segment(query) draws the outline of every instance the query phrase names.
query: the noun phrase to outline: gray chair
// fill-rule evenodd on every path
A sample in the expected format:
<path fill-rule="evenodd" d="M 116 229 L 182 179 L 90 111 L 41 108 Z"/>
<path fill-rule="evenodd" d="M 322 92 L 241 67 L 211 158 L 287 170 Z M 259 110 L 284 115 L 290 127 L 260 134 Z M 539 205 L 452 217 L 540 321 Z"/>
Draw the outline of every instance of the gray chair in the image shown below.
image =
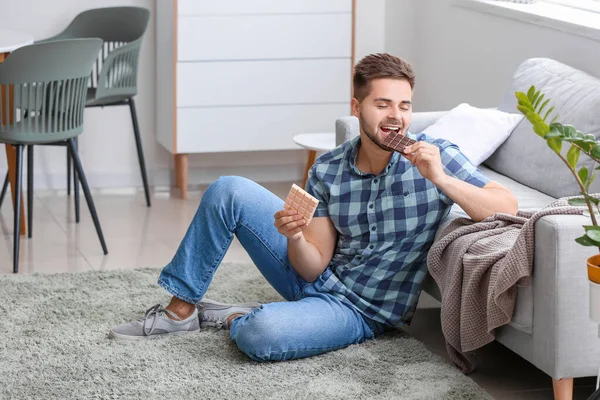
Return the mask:
<path fill-rule="evenodd" d="M 13 52 L 0 66 L 0 85 L 13 89 L 0 91 L 0 109 L 6 118 L 0 118 L 0 143 L 13 145 L 16 149 L 16 183 L 15 204 L 20 204 L 21 200 L 23 149 L 27 146 L 28 154 L 28 204 L 29 238 L 32 232 L 33 174 L 33 145 L 62 145 L 67 147 L 82 187 L 104 254 L 108 252 L 94 204 L 81 163 L 75 147 L 75 139 L 83 130 L 83 118 L 90 70 L 102 45 L 102 40 L 89 38 L 50 42 L 22 47 Z M 20 237 L 20 207 L 15 207 L 14 222 L 13 271 L 18 272 Z"/>
<path fill-rule="evenodd" d="M 110 7 L 106 8 L 91 9 L 78 14 L 65 30 L 57 35 L 39 42 L 44 42 L 77 38 L 101 38 L 104 42 L 95 61 L 91 74 L 87 90 L 85 107 L 129 106 L 131 115 L 139 163 L 144 187 L 147 206 L 151 206 L 150 194 L 134 97 L 137 93 L 138 60 L 142 39 L 147 27 L 151 11 L 145 8 L 135 7 Z M 74 184 L 74 189 L 76 222 L 80 221 L 79 196 L 78 185 Z M 67 153 L 67 194 L 71 193 L 71 158 Z M 8 179 L 6 179 L 0 198 L 0 206 L 3 199 Z M 73 171 L 73 182 L 77 182 L 75 169 Z M 77 148 L 77 139 L 74 144 Z"/>
<path fill-rule="evenodd" d="M 93 66 L 87 90 L 85 107 L 129 106 L 131 115 L 139 163 L 144 187 L 147 206 L 151 205 L 149 188 L 135 103 L 133 98 L 137 93 L 138 60 L 142 39 L 147 27 L 151 11 L 145 8 L 135 7 L 110 7 L 106 8 L 91 9 L 78 14 L 64 31 L 53 37 L 37 42 L 38 43 L 77 38 L 101 38 L 104 42 Z M 76 222 L 80 221 L 79 195 L 78 185 L 73 184 L 74 194 Z M 71 194 L 71 158 L 67 153 L 67 194 Z M 8 174 L 0 196 L 0 206 L 1 206 L 8 182 Z M 75 169 L 73 171 L 73 182 L 77 182 Z M 77 148 L 77 139 L 75 143 Z"/>
<path fill-rule="evenodd" d="M 129 106 L 131 115 L 139 162 L 145 193 L 147 207 L 151 205 L 150 194 L 135 103 L 133 98 L 137 93 L 137 80 L 139 55 L 142 39 L 147 27 L 151 11 L 145 8 L 135 7 L 110 7 L 106 8 L 91 9 L 80 13 L 63 32 L 46 40 L 53 40 L 75 38 L 98 37 L 104 40 L 102 49 L 98 56 L 92 72 L 86 100 L 86 107 Z M 79 222 L 79 210 L 78 187 L 74 183 L 76 221 Z M 70 158 L 67 157 L 67 191 L 70 195 L 71 169 Z M 74 170 L 72 182 L 76 182 Z"/>

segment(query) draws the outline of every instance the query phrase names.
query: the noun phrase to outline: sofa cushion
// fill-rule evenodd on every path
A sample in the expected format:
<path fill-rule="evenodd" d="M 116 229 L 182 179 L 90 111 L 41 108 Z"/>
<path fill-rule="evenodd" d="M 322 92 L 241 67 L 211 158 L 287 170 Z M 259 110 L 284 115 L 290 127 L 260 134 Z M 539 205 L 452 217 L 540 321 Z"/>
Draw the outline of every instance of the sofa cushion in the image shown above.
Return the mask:
<path fill-rule="evenodd" d="M 519 201 L 519 209 L 523 210 L 530 209 L 541 209 L 556 199 L 536 190 L 530 188 L 481 165 L 480 169 L 484 174 L 512 191 Z M 510 325 L 519 330 L 527 333 L 531 333 L 533 318 L 533 293 L 531 285 L 527 286 L 518 286 L 515 307 Z M 441 300 L 441 294 L 439 289 L 432 277 L 428 273 L 422 285 L 423 290 L 439 301 Z M 442 223 L 443 226 L 455 218 L 468 216 L 456 203 L 451 210 L 451 212 Z M 438 229 L 436 240 L 437 240 L 442 229 Z"/>
<path fill-rule="evenodd" d="M 558 122 L 572 125 L 582 132 L 593 134 L 598 138 L 600 133 L 600 79 L 553 60 L 539 58 L 526 60 L 519 66 L 513 78 L 512 85 L 498 109 L 507 112 L 515 112 L 517 104 L 515 91 L 527 92 L 531 84 L 543 92 L 555 109 L 559 116 Z M 485 163 L 494 170 L 534 189 L 556 198 L 580 193 L 579 188 L 573 176 L 556 154 L 549 148 L 544 140 L 534 133 L 530 122 L 524 119 L 507 139 Z M 583 155 L 580 160 L 580 165 L 592 166 L 592 161 Z M 600 188 L 600 180 L 596 180 L 591 188 L 592 192 L 598 192 Z M 563 145 L 563 154 L 568 151 L 569 145 Z"/>
<path fill-rule="evenodd" d="M 463 154 L 477 167 L 490 156 L 509 136 L 524 116 L 519 113 L 507 113 L 494 109 L 481 109 L 470 105 L 466 103 L 462 103 L 440 118 L 434 123 L 426 128 L 423 133 L 434 138 L 443 138 L 458 146 Z"/>

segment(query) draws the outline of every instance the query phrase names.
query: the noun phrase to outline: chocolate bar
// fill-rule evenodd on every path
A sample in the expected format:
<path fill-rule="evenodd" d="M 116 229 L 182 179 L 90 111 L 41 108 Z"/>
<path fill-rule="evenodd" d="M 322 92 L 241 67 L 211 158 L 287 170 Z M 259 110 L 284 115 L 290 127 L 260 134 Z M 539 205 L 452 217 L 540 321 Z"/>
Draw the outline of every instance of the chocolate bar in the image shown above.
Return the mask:
<path fill-rule="evenodd" d="M 293 184 L 285 201 L 284 209 L 288 210 L 290 209 L 295 210 L 304 218 L 307 226 L 311 221 L 319 201 L 314 197 L 295 184 Z"/>
<path fill-rule="evenodd" d="M 382 144 L 382 145 L 390 150 L 400 152 L 398 153 L 403 154 L 404 148 L 418 142 L 414 140 L 396 132 L 391 132 L 385 139 Z"/>

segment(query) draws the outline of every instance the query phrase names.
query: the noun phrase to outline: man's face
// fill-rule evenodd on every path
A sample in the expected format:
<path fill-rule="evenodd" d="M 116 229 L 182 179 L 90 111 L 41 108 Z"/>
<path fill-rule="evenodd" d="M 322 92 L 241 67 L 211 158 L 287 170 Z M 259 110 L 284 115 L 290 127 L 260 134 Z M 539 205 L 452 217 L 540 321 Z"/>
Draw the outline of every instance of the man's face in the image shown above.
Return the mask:
<path fill-rule="evenodd" d="M 365 140 L 365 136 L 382 150 L 390 151 L 381 145 L 386 137 L 393 131 L 399 132 L 404 136 L 412 120 L 412 90 L 408 81 L 395 79 L 383 78 L 370 81 L 370 94 L 359 103 L 357 99 L 352 99 L 352 107 L 353 113 L 359 120 L 363 140 Z"/>

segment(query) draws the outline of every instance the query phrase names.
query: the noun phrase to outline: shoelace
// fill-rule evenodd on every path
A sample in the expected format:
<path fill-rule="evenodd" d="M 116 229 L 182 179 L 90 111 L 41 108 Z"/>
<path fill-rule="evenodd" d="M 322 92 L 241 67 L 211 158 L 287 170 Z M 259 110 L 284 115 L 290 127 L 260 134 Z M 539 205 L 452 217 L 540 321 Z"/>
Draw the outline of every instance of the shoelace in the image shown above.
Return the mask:
<path fill-rule="evenodd" d="M 162 307 L 160 304 L 156 304 L 156 305 L 146 310 L 144 317 L 138 321 L 142 323 L 142 327 L 144 336 L 149 336 L 154 332 L 158 317 L 162 313 L 167 313 L 178 321 L 182 321 L 175 313 Z M 148 321 L 152 316 L 153 318 L 152 323 L 148 332 L 147 327 Z"/>

